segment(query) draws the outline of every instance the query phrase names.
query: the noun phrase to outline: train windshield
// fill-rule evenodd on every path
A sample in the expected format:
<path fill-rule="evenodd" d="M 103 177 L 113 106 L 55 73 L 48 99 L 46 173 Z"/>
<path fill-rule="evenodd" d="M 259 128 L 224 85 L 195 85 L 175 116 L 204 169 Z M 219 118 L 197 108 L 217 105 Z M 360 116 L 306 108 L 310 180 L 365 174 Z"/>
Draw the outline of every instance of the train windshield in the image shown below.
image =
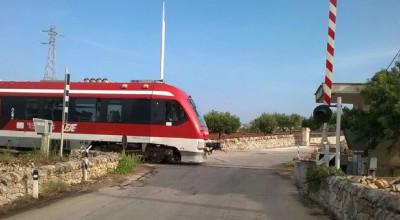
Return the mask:
<path fill-rule="evenodd" d="M 200 112 L 194 102 L 192 98 L 189 96 L 188 100 L 190 104 L 191 104 L 193 109 L 195 112 L 202 127 L 207 127 L 206 121 L 205 121 L 203 117 L 199 112 Z"/>

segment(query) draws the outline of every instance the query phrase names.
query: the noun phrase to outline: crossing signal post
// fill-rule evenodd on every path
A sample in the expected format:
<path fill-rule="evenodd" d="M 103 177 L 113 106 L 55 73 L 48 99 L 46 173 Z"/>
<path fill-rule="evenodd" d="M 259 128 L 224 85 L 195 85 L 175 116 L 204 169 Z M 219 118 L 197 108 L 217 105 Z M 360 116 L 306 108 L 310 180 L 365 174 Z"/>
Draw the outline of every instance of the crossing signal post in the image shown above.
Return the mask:
<path fill-rule="evenodd" d="M 69 68 L 65 68 L 65 77 L 64 88 L 63 103 L 62 120 L 61 131 L 61 135 L 60 142 L 61 140 L 60 147 L 60 156 L 62 159 L 63 155 L 63 149 L 64 137 L 64 133 L 65 125 L 66 125 L 68 121 L 68 117 L 69 99 L 70 81 L 70 75 L 68 69 Z"/>
<path fill-rule="evenodd" d="M 329 166 L 329 161 L 335 156 L 335 166 L 338 170 L 340 167 L 340 147 L 341 113 L 342 105 L 341 101 L 341 97 L 337 97 L 337 105 L 320 105 L 315 108 L 313 112 L 313 117 L 316 122 L 320 124 L 323 123 L 322 137 L 322 141 L 324 156 L 321 160 L 317 157 L 317 165 L 325 163 Z M 330 107 L 337 107 L 336 130 L 336 151 L 334 156 L 330 154 L 329 149 L 326 132 L 327 124 L 330 120 L 332 116 L 332 111 Z"/>

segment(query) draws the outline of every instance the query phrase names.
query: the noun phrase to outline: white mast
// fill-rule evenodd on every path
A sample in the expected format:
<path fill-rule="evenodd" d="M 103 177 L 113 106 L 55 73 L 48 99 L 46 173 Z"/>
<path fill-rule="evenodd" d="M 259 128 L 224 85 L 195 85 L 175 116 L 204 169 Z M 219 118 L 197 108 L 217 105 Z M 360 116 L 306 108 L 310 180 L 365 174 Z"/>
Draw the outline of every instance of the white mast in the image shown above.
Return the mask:
<path fill-rule="evenodd" d="M 165 3 L 163 0 L 162 17 L 162 27 L 161 44 L 161 56 L 160 73 L 160 78 L 161 82 L 164 82 L 164 56 L 165 38 Z"/>

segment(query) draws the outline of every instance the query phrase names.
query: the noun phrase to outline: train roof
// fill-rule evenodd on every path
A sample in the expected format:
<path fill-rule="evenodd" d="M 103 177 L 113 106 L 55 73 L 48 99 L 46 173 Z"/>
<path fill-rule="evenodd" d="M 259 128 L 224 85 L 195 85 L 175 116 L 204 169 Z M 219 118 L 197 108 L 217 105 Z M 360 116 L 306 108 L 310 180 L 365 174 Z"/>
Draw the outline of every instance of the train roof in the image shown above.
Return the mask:
<path fill-rule="evenodd" d="M 70 94 L 78 94 L 82 93 L 87 94 L 103 94 L 101 93 L 119 95 L 130 94 L 148 94 L 151 92 L 158 92 L 151 94 L 155 95 L 160 94 L 164 96 L 175 96 L 185 98 L 189 97 L 186 93 L 180 89 L 176 87 L 162 82 L 146 80 L 133 80 L 129 82 L 70 82 Z M 63 94 L 64 85 L 64 81 L 42 81 L 38 82 L 26 81 L 0 81 L 0 95 L 10 95 L 14 93 L 18 93 L 22 94 L 27 93 L 35 93 L 35 91 L 41 93 Z"/>

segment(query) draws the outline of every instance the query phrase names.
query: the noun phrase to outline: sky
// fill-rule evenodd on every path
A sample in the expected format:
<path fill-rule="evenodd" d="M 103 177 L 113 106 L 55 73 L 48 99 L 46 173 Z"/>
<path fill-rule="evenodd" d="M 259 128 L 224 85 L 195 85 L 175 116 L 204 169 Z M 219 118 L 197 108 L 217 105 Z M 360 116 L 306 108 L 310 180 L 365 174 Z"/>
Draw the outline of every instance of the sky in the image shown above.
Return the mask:
<path fill-rule="evenodd" d="M 180 88 L 193 97 L 203 114 L 213 110 L 231 113 L 238 116 L 242 123 L 248 123 L 264 112 L 271 113 L 299 114 L 308 118 L 316 106 L 314 93 L 324 80 L 328 23 L 329 0 L 197 0 L 166 0 L 165 82 Z M 56 57 L 57 79 L 63 79 L 64 68 L 68 66 L 72 81 L 81 81 L 85 78 L 106 78 L 118 82 L 127 82 L 133 79 L 160 79 L 161 18 L 162 0 L 120 0 L 112 1 L 86 0 L 53 1 L 49 0 L 1 0 L 0 5 L 0 79 L 4 81 L 38 81 L 44 78 L 48 46 L 39 43 L 49 41 L 49 36 L 40 30 L 48 30 L 53 24 L 61 36 L 57 37 Z M 333 82 L 365 82 L 379 70 L 387 67 L 400 48 L 400 1 L 396 0 L 338 0 Z"/>

